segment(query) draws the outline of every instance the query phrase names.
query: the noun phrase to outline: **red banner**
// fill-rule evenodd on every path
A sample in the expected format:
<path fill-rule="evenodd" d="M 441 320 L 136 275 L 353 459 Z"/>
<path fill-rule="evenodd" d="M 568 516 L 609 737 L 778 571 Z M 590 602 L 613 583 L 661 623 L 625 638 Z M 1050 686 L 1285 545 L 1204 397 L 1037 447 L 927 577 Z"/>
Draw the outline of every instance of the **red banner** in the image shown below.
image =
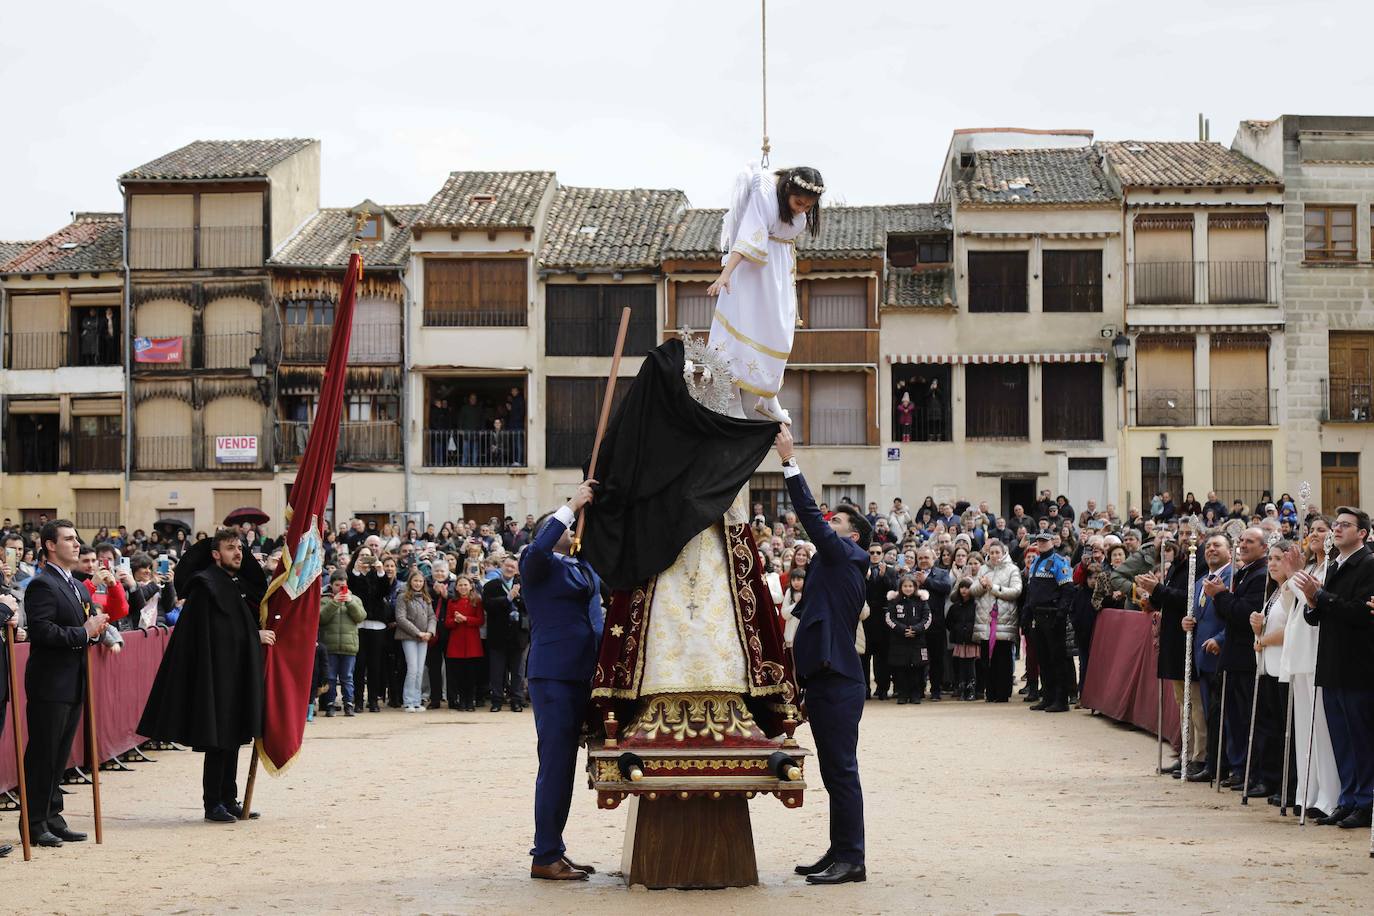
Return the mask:
<path fill-rule="evenodd" d="M 324 512 L 330 492 L 338 441 L 357 283 L 362 273 L 362 258 L 356 252 L 351 255 L 337 307 L 319 403 L 289 499 L 287 529 L 280 570 L 271 583 L 261 606 L 262 625 L 276 632 L 276 643 L 265 652 L 265 704 L 262 736 L 257 742 L 259 754 L 267 771 L 278 775 L 296 758 L 302 742 L 312 679 L 320 609 Z"/>
<path fill-rule="evenodd" d="M 179 363 L 183 361 L 183 337 L 160 338 L 136 337 L 134 341 L 134 358 L 136 362 L 147 363 Z"/>

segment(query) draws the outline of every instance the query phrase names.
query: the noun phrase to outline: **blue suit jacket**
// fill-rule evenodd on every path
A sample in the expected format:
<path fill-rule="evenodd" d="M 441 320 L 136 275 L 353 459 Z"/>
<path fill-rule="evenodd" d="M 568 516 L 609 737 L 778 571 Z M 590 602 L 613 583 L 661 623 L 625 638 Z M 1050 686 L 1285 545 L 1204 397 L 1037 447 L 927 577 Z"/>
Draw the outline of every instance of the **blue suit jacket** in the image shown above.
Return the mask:
<path fill-rule="evenodd" d="M 1193 651 L 1196 670 L 1208 673 L 1217 673 L 1220 669 L 1220 660 L 1222 656 L 1214 656 L 1204 650 L 1203 645 L 1208 639 L 1214 639 L 1221 645 L 1224 656 L 1226 644 L 1226 622 L 1218 613 L 1215 600 L 1204 595 L 1202 591 L 1203 579 L 1199 578 L 1194 584 L 1195 594 L 1194 615 L 1197 621 L 1194 633 Z M 1229 564 L 1222 569 L 1219 578 L 1229 587 L 1232 569 Z"/>
<path fill-rule="evenodd" d="M 530 619 L 531 634 L 526 677 L 583 682 L 589 683 L 593 674 L 601 641 L 604 617 L 600 593 L 600 579 L 587 563 L 554 552 L 554 548 L 567 528 L 559 518 L 551 517 L 520 557 L 521 591 Z"/>
<path fill-rule="evenodd" d="M 795 669 L 799 680 L 830 671 L 863 683 L 865 679 L 855 645 L 856 631 L 865 598 L 865 580 L 869 565 L 868 553 L 851 539 L 839 537 L 822 516 L 802 475 L 798 474 L 785 479 L 794 510 L 818 551 L 808 566 L 803 596 L 794 614 L 799 620 L 793 643 Z"/>

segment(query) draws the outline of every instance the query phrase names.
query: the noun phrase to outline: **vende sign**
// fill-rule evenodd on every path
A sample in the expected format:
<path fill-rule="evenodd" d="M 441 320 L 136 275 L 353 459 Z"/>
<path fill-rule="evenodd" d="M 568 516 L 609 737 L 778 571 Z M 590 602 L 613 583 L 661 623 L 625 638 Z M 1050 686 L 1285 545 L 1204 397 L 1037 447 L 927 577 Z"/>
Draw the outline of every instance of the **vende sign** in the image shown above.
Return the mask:
<path fill-rule="evenodd" d="M 217 461 L 221 463 L 255 463 L 258 458 L 258 436 L 242 435 L 244 436 L 215 436 L 215 451 Z"/>

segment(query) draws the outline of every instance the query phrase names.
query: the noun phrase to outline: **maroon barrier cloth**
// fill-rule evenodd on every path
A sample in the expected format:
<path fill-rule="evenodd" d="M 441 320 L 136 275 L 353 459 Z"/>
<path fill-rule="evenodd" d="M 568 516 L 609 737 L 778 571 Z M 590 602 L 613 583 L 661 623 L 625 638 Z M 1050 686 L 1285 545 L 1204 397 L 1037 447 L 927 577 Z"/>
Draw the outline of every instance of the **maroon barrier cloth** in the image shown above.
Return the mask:
<path fill-rule="evenodd" d="M 118 656 L 98 647 L 90 650 L 93 682 L 96 701 L 98 751 L 102 760 L 108 760 L 137 746 L 146 740 L 135 731 L 171 632 L 161 628 L 123 632 L 125 646 Z M 6 705 L 3 734 L 0 738 L 0 792 L 17 786 L 17 772 L 14 754 L 11 711 Z M 16 645 L 16 664 L 19 669 L 17 702 L 27 741 L 28 729 L 25 714 L 25 693 L 23 673 L 29 654 L 28 643 Z M 86 755 L 84 716 L 74 741 L 68 765 L 84 765 Z"/>
<path fill-rule="evenodd" d="M 1153 643 L 1150 614 L 1105 608 L 1099 612 L 1094 625 L 1087 678 L 1082 691 L 1081 705 L 1119 721 L 1137 726 L 1152 734 L 1156 732 L 1158 696 L 1157 649 Z M 1163 715 L 1165 737 L 1177 748 L 1181 740 L 1179 715 L 1170 684 L 1165 682 Z"/>

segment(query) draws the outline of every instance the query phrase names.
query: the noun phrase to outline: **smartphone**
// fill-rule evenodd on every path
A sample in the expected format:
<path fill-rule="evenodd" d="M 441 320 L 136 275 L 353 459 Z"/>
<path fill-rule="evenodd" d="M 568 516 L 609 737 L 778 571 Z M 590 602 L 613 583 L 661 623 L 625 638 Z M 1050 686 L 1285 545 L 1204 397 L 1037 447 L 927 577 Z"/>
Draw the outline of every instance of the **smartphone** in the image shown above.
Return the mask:
<path fill-rule="evenodd" d="M 13 571 L 17 569 L 19 561 L 19 553 L 18 549 L 11 547 L 5 547 L 5 561 L 7 566 Z"/>
<path fill-rule="evenodd" d="M 165 555 L 158 558 L 157 565 L 158 575 L 167 575 L 170 569 L 170 559 Z"/>
<path fill-rule="evenodd" d="M 102 560 L 101 565 L 104 569 L 108 570 L 112 570 L 112 564 L 110 560 Z"/>
<path fill-rule="evenodd" d="M 131 561 L 129 557 L 124 557 L 119 560 L 119 567 L 123 573 L 131 573 Z"/>

